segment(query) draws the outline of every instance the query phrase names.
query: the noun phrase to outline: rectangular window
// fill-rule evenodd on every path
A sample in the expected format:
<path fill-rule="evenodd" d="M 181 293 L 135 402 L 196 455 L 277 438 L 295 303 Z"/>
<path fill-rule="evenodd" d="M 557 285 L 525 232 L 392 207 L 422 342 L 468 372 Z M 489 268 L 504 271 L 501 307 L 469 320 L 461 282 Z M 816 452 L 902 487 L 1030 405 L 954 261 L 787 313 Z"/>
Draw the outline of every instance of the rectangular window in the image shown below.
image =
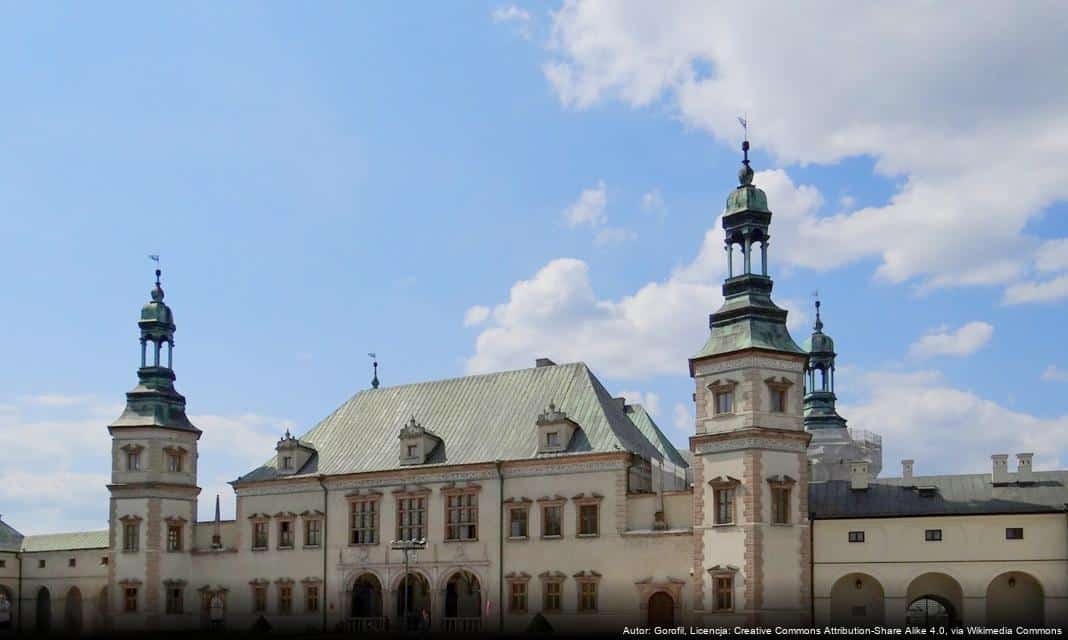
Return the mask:
<path fill-rule="evenodd" d="M 140 450 L 129 450 L 126 455 L 127 467 L 127 471 L 140 471 Z"/>
<path fill-rule="evenodd" d="M 552 432 L 546 432 L 546 445 L 549 447 L 558 447 L 560 438 L 559 432 L 554 431 Z"/>
<path fill-rule="evenodd" d="M 182 527 L 179 525 L 168 525 L 167 532 L 167 551 L 173 552 L 182 550 Z"/>
<path fill-rule="evenodd" d="M 790 521 L 790 489 L 786 487 L 772 487 L 771 491 L 772 503 L 772 522 L 775 524 L 788 524 Z"/>
<path fill-rule="evenodd" d="M 5 568 L 6 566 L 6 560 L 4 559 L 0 559 L 0 568 Z"/>
<path fill-rule="evenodd" d="M 426 539 L 426 499 L 422 497 L 410 497 L 399 499 L 397 504 L 398 540 L 415 540 Z"/>
<path fill-rule="evenodd" d="M 411 458 L 416 457 L 417 453 L 417 445 L 409 444 L 406 449 L 407 453 L 406 452 L 406 457 Z"/>
<path fill-rule="evenodd" d="M 124 612 L 137 612 L 137 599 L 138 592 L 137 588 L 131 587 L 124 588 Z"/>
<path fill-rule="evenodd" d="M 525 612 L 527 609 L 527 584 L 524 582 L 514 582 L 510 584 L 509 612 Z"/>
<path fill-rule="evenodd" d="M 560 537 L 562 534 L 562 505 L 547 505 L 542 508 L 542 537 Z"/>
<path fill-rule="evenodd" d="M 293 460 L 292 456 L 284 456 L 282 460 L 282 468 L 285 470 L 291 470 L 293 467 Z"/>
<path fill-rule="evenodd" d="M 321 520 L 317 519 L 306 519 L 304 522 L 304 546 L 319 546 L 321 537 Z"/>
<path fill-rule="evenodd" d="M 137 551 L 139 547 L 139 524 L 127 522 L 123 526 L 123 551 Z"/>
<path fill-rule="evenodd" d="M 599 534 L 599 505 L 594 504 L 579 505 L 579 527 L 578 534 L 584 536 L 595 536 Z"/>
<path fill-rule="evenodd" d="M 46 567 L 46 560 L 42 559 L 41 558 L 38 562 L 38 567 L 42 569 Z"/>
<path fill-rule="evenodd" d="M 477 540 L 477 520 L 478 516 L 477 499 L 477 493 L 464 493 L 461 494 L 446 495 L 446 540 Z"/>
<path fill-rule="evenodd" d="M 527 508 L 513 508 L 509 510 L 509 536 L 513 538 L 524 538 L 528 537 L 528 522 L 529 512 Z"/>
<path fill-rule="evenodd" d="M 1024 538 L 1024 532 L 1023 528 L 1006 528 L 1005 533 L 1005 538 L 1009 540 L 1020 540 Z"/>
<path fill-rule="evenodd" d="M 183 613 L 184 600 L 183 595 L 183 591 L 181 588 L 173 587 L 166 588 L 166 599 L 165 610 L 167 614 L 179 614 Z"/>
<path fill-rule="evenodd" d="M 714 491 L 715 513 L 714 524 L 732 524 L 734 521 L 734 488 L 719 488 Z"/>
<path fill-rule="evenodd" d="M 100 560 L 100 564 L 105 566 L 109 564 L 109 560 L 108 556 L 102 556 Z"/>
<path fill-rule="evenodd" d="M 865 542 L 865 531 L 848 531 L 848 543 L 861 543 Z"/>
<path fill-rule="evenodd" d="M 168 472 L 182 472 L 182 456 L 179 454 L 172 453 L 167 455 L 168 467 Z"/>
<path fill-rule="evenodd" d="M 378 524 L 377 511 L 377 500 L 360 500 L 351 502 L 350 507 L 350 544 L 356 545 L 363 544 L 375 544 L 378 538 L 377 533 Z"/>
<path fill-rule="evenodd" d="M 68 563 L 68 567 L 76 567 L 76 559 L 74 558 L 69 558 Z"/>
<path fill-rule="evenodd" d="M 579 582 L 579 596 L 578 611 L 597 611 L 597 590 L 598 586 L 596 582 Z"/>
<path fill-rule="evenodd" d="M 286 585 L 280 585 L 278 591 L 279 598 L 278 603 L 278 614 L 289 614 L 292 610 L 292 586 Z"/>
<path fill-rule="evenodd" d="M 253 589 L 253 606 L 254 612 L 259 613 L 267 612 L 267 587 L 264 585 L 256 585 Z"/>
<path fill-rule="evenodd" d="M 728 390 L 714 393 L 715 407 L 715 414 L 728 414 L 733 413 L 733 390 Z"/>
<path fill-rule="evenodd" d="M 314 586 L 308 585 L 305 590 L 306 600 L 306 612 L 317 612 L 319 609 L 319 590 L 318 586 Z"/>
<path fill-rule="evenodd" d="M 925 541 L 942 541 L 942 529 L 926 529 L 925 532 Z"/>
<path fill-rule="evenodd" d="M 728 575 L 724 576 L 716 576 L 714 579 L 714 609 L 718 611 L 728 611 L 733 610 L 733 576 Z"/>
<path fill-rule="evenodd" d="M 548 581 L 543 583 L 543 611 L 550 612 L 557 612 L 561 610 L 562 582 L 556 581 Z"/>
<path fill-rule="evenodd" d="M 278 547 L 281 549 L 293 547 L 293 522 L 288 520 L 279 521 L 279 538 Z"/>
<path fill-rule="evenodd" d="M 787 393 L 786 389 L 779 387 L 772 387 L 770 391 L 771 407 L 770 405 L 771 412 L 778 413 L 785 413 L 787 410 Z"/>
<path fill-rule="evenodd" d="M 268 523 L 264 521 L 257 521 L 253 523 L 253 549 L 266 549 L 268 546 Z"/>

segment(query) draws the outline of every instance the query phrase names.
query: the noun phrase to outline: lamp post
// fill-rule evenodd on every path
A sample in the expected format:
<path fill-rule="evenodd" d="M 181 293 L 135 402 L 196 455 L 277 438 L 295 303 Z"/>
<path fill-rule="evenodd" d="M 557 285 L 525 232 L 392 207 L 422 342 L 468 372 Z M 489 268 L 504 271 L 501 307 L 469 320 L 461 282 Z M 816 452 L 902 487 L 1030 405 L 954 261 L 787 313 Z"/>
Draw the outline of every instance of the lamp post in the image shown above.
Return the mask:
<path fill-rule="evenodd" d="M 402 551 L 404 555 L 404 581 L 403 583 L 404 595 L 402 602 L 402 611 L 401 618 L 406 631 L 409 626 L 408 620 L 410 605 L 409 574 L 409 553 L 426 548 L 426 539 L 418 539 L 416 540 L 395 540 L 390 543 L 391 549 L 395 550 Z"/>

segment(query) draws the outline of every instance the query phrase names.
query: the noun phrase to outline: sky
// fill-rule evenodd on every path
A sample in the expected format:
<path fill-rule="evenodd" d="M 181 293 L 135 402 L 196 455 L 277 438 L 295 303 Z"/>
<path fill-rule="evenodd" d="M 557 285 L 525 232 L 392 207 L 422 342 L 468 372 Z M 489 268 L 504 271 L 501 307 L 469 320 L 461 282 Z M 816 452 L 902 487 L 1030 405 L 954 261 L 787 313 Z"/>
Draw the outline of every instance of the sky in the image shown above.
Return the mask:
<path fill-rule="evenodd" d="M 106 528 L 110 445 L 106 425 L 119 415 L 140 363 L 136 320 L 154 280 L 148 254 L 161 255 L 164 289 L 177 321 L 175 372 L 200 440 L 201 517 L 221 493 L 224 517 L 234 513 L 229 481 L 265 461 L 286 428 L 303 433 L 370 382 L 370 351 L 378 354 L 382 384 L 391 385 L 532 366 L 537 357 L 587 362 L 612 392 L 644 404 L 680 448 L 694 429 L 687 359 L 702 346 L 726 269 L 719 218 L 739 168 L 742 113 L 749 119 L 755 177 L 774 213 L 769 254 L 775 301 L 790 311 L 789 328 L 799 344 L 811 332 L 813 291 L 821 295 L 825 331 L 837 341 L 840 412 L 852 426 L 884 435 L 885 475 L 898 475 L 900 458 L 915 458 L 916 473 L 987 472 L 991 454 L 1034 451 L 1036 469 L 1065 468 L 1068 455 L 1068 65 L 1068 10 L 1063 3 L 988 3 L 978 12 L 953 3 L 813 4 L 568 1 L 560 3 L 139 3 L 6 5 L 0 23 L 0 274 L 0 516 L 24 533 Z"/>

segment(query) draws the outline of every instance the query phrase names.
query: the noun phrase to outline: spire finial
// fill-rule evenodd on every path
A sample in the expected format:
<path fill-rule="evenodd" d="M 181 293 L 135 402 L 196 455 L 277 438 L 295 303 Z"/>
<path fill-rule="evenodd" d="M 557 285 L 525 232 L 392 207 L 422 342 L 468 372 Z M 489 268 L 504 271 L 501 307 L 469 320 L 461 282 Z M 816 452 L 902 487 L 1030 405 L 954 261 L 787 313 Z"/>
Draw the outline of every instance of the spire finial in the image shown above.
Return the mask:
<path fill-rule="evenodd" d="M 748 157 L 748 152 L 750 148 L 750 144 L 748 138 L 748 120 L 744 115 L 738 117 L 738 121 L 742 125 L 744 134 L 742 143 L 743 157 L 743 167 L 739 172 L 739 178 L 741 186 L 746 186 L 751 185 L 754 173 L 750 165 L 750 161 Z"/>
<path fill-rule="evenodd" d="M 220 497 L 218 492 L 216 496 L 215 507 L 215 522 L 218 523 L 221 521 L 220 510 Z"/>
<path fill-rule="evenodd" d="M 160 256 L 157 254 L 151 254 L 148 256 L 156 265 L 155 274 L 156 278 L 155 282 L 155 286 L 151 294 L 153 301 L 160 302 L 164 296 L 160 280 L 161 274 L 161 270 L 159 266 L 160 260 Z"/>
<path fill-rule="evenodd" d="M 378 389 L 380 385 L 380 382 L 377 376 L 377 368 L 378 366 L 377 357 L 375 353 L 372 352 L 367 354 L 373 360 L 373 378 L 371 382 L 372 388 Z"/>
<path fill-rule="evenodd" d="M 821 302 L 819 298 L 819 291 L 813 291 L 813 296 L 815 299 L 816 319 L 814 327 L 817 332 L 822 332 L 823 325 L 820 314 Z"/>

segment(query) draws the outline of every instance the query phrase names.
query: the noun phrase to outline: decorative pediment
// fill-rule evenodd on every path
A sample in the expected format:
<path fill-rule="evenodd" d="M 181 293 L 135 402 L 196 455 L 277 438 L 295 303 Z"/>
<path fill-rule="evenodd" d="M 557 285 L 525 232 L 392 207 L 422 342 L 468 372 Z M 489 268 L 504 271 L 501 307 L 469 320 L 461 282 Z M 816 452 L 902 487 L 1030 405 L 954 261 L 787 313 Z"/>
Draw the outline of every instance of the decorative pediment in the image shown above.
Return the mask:
<path fill-rule="evenodd" d="M 213 589 L 209 584 L 205 584 L 196 590 L 201 593 L 212 594 L 224 594 L 229 591 L 229 589 L 220 585 L 216 585 Z"/>
<path fill-rule="evenodd" d="M 543 580 L 550 581 L 561 581 L 566 579 L 567 575 L 560 571 L 546 571 L 539 574 L 538 577 Z"/>
<path fill-rule="evenodd" d="M 180 446 L 165 446 L 162 450 L 166 453 L 173 455 L 183 456 L 189 451 L 185 448 Z"/>
<path fill-rule="evenodd" d="M 503 500 L 503 504 L 514 506 L 518 505 L 529 506 L 533 501 L 532 499 L 525 497 L 510 497 Z"/>
<path fill-rule="evenodd" d="M 164 519 L 165 522 L 172 525 L 182 525 L 188 522 L 184 517 L 172 515 L 165 518 Z"/>
<path fill-rule="evenodd" d="M 588 571 L 583 570 L 576 573 L 571 576 L 578 581 L 596 581 L 601 579 L 602 575 L 597 572 L 592 570 Z"/>
<path fill-rule="evenodd" d="M 271 516 L 266 513 L 253 513 L 247 518 L 250 520 L 259 520 L 257 521 L 269 520 Z"/>
<path fill-rule="evenodd" d="M 301 584 L 309 585 L 320 584 L 323 580 L 319 577 L 306 577 L 301 580 Z"/>
<path fill-rule="evenodd" d="M 538 504 L 561 504 L 565 503 L 567 499 L 563 496 L 558 494 L 553 496 L 543 496 L 537 499 Z"/>
<path fill-rule="evenodd" d="M 357 489 L 347 493 L 344 496 L 350 500 L 356 500 L 377 499 L 384 495 L 380 492 L 375 490 L 365 490 Z"/>
<path fill-rule="evenodd" d="M 274 518 L 287 520 L 294 519 L 298 516 L 296 513 L 289 511 L 281 512 L 281 511 L 274 514 Z"/>
<path fill-rule="evenodd" d="M 295 583 L 294 579 L 287 577 L 280 577 L 282 578 L 277 578 L 274 582 L 279 585 L 291 585 Z"/>
<path fill-rule="evenodd" d="M 300 516 L 306 519 L 322 518 L 326 514 L 322 511 L 317 509 L 315 510 L 306 510 L 301 512 Z"/>
<path fill-rule="evenodd" d="M 250 579 L 249 584 L 253 586 L 266 586 L 270 584 L 270 580 L 263 578 L 255 578 L 251 580 Z"/>
<path fill-rule="evenodd" d="M 187 585 L 187 581 L 183 579 L 164 579 L 163 583 L 165 587 L 174 588 L 183 588 Z"/>
<path fill-rule="evenodd" d="M 516 572 L 512 571 L 505 575 L 505 578 L 509 581 L 515 582 L 522 581 L 529 581 L 532 576 L 525 572 Z"/>
<path fill-rule="evenodd" d="M 118 519 L 125 524 L 135 524 L 140 522 L 144 519 L 138 515 L 131 515 L 127 514 L 120 517 Z"/>
<path fill-rule="evenodd" d="M 398 497 L 416 497 L 429 495 L 432 491 L 430 488 L 422 485 L 403 485 L 403 486 L 392 491 L 392 494 Z"/>
<path fill-rule="evenodd" d="M 453 495 L 480 492 L 481 488 L 480 484 L 473 482 L 469 482 L 463 485 L 459 485 L 453 481 L 440 488 L 440 493 L 444 495 Z"/>
<path fill-rule="evenodd" d="M 714 488 L 731 488 L 739 486 L 742 482 L 738 479 L 730 476 L 717 476 L 708 481 L 708 485 Z"/>
<path fill-rule="evenodd" d="M 784 376 L 780 376 L 779 379 L 773 376 L 763 380 L 768 386 L 786 388 L 791 386 L 794 384 L 791 380 Z"/>
<path fill-rule="evenodd" d="M 593 503 L 600 502 L 604 496 L 600 494 L 596 493 L 584 494 L 586 493 L 580 493 L 572 497 L 573 501 L 581 503 Z"/>
<path fill-rule="evenodd" d="M 120 447 L 120 451 L 121 450 L 128 453 L 138 453 L 144 450 L 146 448 L 142 445 L 138 444 L 127 444 Z"/>
<path fill-rule="evenodd" d="M 738 385 L 738 381 L 727 378 L 723 378 L 721 379 L 716 379 L 711 381 L 706 384 L 706 388 L 710 391 L 714 392 L 731 391 Z"/>
<path fill-rule="evenodd" d="M 717 574 L 721 575 L 726 574 L 733 574 L 737 573 L 740 569 L 736 566 L 730 565 L 718 565 L 718 564 L 707 569 L 708 573 L 713 574 Z"/>
<path fill-rule="evenodd" d="M 142 580 L 135 578 L 124 578 L 117 583 L 125 587 L 136 587 L 142 585 Z"/>

